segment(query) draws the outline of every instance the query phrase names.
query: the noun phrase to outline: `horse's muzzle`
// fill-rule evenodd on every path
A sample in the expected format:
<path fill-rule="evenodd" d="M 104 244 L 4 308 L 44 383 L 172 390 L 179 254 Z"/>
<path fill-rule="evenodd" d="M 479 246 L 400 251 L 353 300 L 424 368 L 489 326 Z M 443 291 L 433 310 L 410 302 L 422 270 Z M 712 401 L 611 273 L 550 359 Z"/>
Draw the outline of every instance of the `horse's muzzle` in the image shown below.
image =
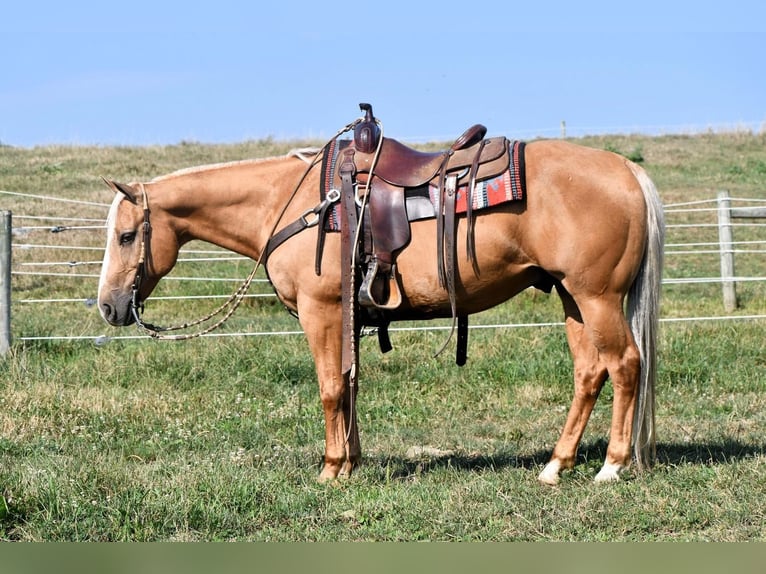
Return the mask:
<path fill-rule="evenodd" d="M 129 304 L 117 306 L 111 303 L 104 302 L 99 305 L 100 312 L 104 320 L 111 325 L 119 327 L 132 325 L 135 321 L 135 320 Z"/>

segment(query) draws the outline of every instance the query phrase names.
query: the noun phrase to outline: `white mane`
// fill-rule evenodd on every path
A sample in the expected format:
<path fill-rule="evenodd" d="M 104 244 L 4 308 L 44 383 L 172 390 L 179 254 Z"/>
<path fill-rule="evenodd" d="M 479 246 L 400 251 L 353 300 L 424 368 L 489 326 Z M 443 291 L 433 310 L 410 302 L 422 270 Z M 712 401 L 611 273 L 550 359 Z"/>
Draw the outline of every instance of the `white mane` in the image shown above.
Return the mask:
<path fill-rule="evenodd" d="M 261 158 L 240 160 L 210 164 L 185 168 L 180 169 L 171 173 L 159 176 L 151 180 L 153 182 L 157 182 L 176 177 L 186 175 L 219 169 L 240 165 L 245 165 L 259 163 L 276 159 L 276 157 L 270 157 L 268 158 Z"/>
<path fill-rule="evenodd" d="M 150 181 L 157 182 L 176 177 L 186 175 L 241 165 L 247 165 L 266 162 L 287 157 L 296 157 L 305 162 L 310 163 L 305 156 L 310 155 L 315 155 L 320 151 L 315 148 L 303 148 L 292 150 L 284 156 L 274 156 L 263 158 L 259 158 L 231 161 L 184 168 L 165 175 L 159 176 Z"/>

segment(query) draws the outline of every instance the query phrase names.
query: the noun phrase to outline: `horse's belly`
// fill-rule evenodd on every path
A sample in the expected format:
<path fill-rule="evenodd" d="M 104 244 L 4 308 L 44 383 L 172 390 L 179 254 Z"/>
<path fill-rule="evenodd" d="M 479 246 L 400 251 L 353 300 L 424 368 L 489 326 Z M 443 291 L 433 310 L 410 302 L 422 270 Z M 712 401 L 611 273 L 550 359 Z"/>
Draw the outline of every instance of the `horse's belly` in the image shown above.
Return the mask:
<path fill-rule="evenodd" d="M 527 288 L 545 280 L 546 274 L 537 267 L 510 266 L 503 274 L 489 273 L 476 275 L 470 266 L 461 266 L 456 283 L 456 301 L 458 314 L 473 314 L 489 309 L 511 298 Z M 392 315 L 397 319 L 427 319 L 451 316 L 451 307 L 447 290 L 439 284 L 435 265 L 433 261 L 433 270 L 426 270 L 421 266 L 419 272 L 404 269 L 399 272 L 399 280 L 402 287 L 403 297 L 402 305 Z"/>

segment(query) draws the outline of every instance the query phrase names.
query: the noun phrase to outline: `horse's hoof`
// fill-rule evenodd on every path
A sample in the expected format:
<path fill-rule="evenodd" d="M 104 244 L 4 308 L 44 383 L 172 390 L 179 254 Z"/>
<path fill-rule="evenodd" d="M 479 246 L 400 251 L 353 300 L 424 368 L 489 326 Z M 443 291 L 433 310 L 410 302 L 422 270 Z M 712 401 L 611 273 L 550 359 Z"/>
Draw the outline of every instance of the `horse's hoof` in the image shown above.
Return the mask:
<path fill-rule="evenodd" d="M 319 483 L 325 483 L 338 480 L 346 480 L 351 476 L 354 465 L 351 461 L 346 461 L 340 464 L 325 464 L 317 479 Z"/>
<path fill-rule="evenodd" d="M 618 464 L 605 463 L 603 467 L 595 477 L 594 481 L 598 483 L 605 483 L 620 481 L 620 473 L 626 468 L 622 465 Z"/>
<path fill-rule="evenodd" d="M 336 480 L 339 476 L 340 473 L 337 467 L 334 468 L 329 465 L 325 465 L 317 478 L 317 482 L 324 484 Z"/>
<path fill-rule="evenodd" d="M 335 480 L 335 477 L 322 473 L 321 472 L 317 478 L 317 482 L 320 484 L 325 484 Z"/>
<path fill-rule="evenodd" d="M 545 467 L 538 476 L 538 482 L 551 486 L 556 486 L 559 482 L 560 478 L 559 474 L 560 468 L 560 463 L 556 460 L 551 460 Z"/>
<path fill-rule="evenodd" d="M 344 462 L 338 475 L 338 479 L 347 479 L 351 476 L 354 465 L 350 461 Z"/>

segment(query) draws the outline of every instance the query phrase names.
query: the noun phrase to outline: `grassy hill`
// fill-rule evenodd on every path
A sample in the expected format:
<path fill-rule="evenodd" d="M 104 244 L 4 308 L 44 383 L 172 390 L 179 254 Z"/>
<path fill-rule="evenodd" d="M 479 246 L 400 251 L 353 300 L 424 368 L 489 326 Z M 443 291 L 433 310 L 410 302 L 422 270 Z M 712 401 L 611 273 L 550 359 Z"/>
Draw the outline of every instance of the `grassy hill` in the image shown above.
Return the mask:
<path fill-rule="evenodd" d="M 0 361 L 0 539 L 11 540 L 762 540 L 766 539 L 766 417 L 764 320 L 685 320 L 723 315 L 720 284 L 669 284 L 664 287 L 658 397 L 658 465 L 651 473 L 628 473 L 619 485 L 595 485 L 592 481 L 604 458 L 611 411 L 611 386 L 607 383 L 584 437 L 578 466 L 554 489 L 536 483 L 563 423 L 572 394 L 572 367 L 561 327 L 478 329 L 470 332 L 468 366 L 458 369 L 449 353 L 432 358 L 444 335 L 437 331 L 394 331 L 394 352 L 381 356 L 374 338 L 363 338 L 359 414 L 364 461 L 350 480 L 327 486 L 315 483 L 323 450 L 323 424 L 312 360 L 302 336 L 214 337 L 178 343 L 122 338 L 97 346 L 92 335 L 114 337 L 137 332 L 108 328 L 84 300 L 95 295 L 97 273 L 103 229 L 57 233 L 36 229 L 62 218 L 104 220 L 112 194 L 99 179 L 141 180 L 193 165 L 283 154 L 292 148 L 323 143 L 263 140 L 229 145 L 184 144 L 152 147 L 0 147 L 0 191 L 0 208 L 14 213 L 15 244 L 47 244 L 49 248 L 13 248 L 13 272 L 37 269 L 24 264 L 73 260 L 91 264 L 56 270 L 62 275 L 13 275 L 13 351 Z M 616 151 L 641 162 L 655 181 L 666 206 L 711 201 L 722 188 L 734 196 L 766 200 L 766 134 L 734 133 L 687 136 L 602 136 L 577 139 L 582 144 Z M 561 321 L 558 299 L 531 290 L 471 321 L 483 325 Z M 224 333 L 300 329 L 273 298 L 250 300 L 225 327 Z M 668 215 L 668 229 L 668 244 L 715 242 L 714 213 L 683 211 Z M 696 248 L 667 258 L 665 278 L 714 277 L 719 273 L 717 256 Z M 198 303 L 157 302 L 146 309 L 150 319 L 188 320 L 207 313 L 216 303 L 204 300 Z M 187 263 L 177 274 L 244 279 L 250 261 Z M 740 307 L 734 316 L 766 315 L 766 287 L 763 282 L 739 284 Z M 229 294 L 237 283 L 167 281 L 155 294 Z M 763 275 L 764 254 L 738 254 L 736 275 Z M 755 227 L 735 230 L 736 240 L 763 240 L 766 233 Z M 35 305 L 21 300 L 71 298 L 80 302 Z M 31 215 L 52 217 L 46 221 L 23 219 Z M 423 148 L 440 149 L 448 144 L 436 142 Z M 45 340 L 37 336 L 86 338 Z"/>

